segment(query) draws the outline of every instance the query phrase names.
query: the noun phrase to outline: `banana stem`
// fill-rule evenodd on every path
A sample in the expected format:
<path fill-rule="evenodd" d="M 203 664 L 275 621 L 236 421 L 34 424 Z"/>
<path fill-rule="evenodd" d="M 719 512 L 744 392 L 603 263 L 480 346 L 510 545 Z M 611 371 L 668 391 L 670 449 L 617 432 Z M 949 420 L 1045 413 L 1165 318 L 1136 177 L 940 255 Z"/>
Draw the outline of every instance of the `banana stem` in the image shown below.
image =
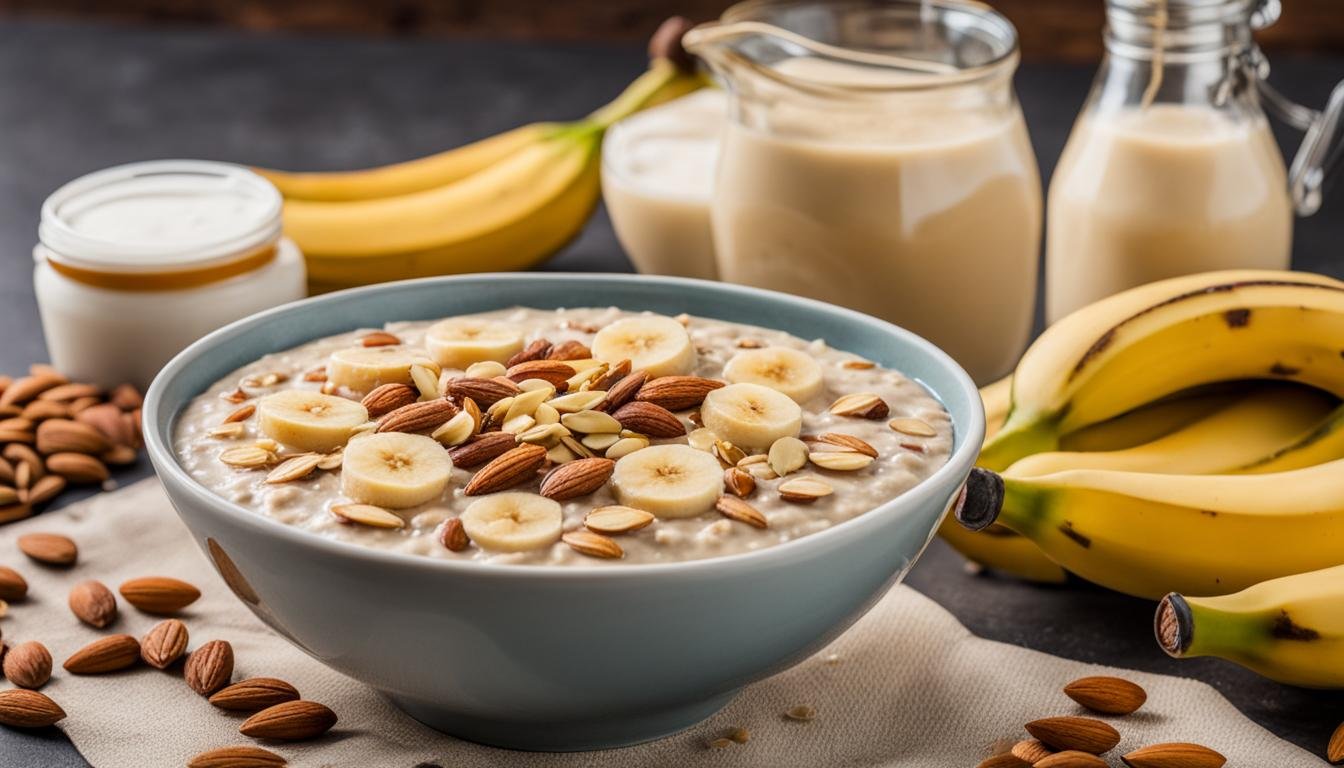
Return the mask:
<path fill-rule="evenodd" d="M 1059 450 L 1059 436 L 1055 428 L 1057 421 L 1053 419 L 1037 420 L 1014 419 L 1012 414 L 1001 430 L 986 442 L 980 453 L 977 465 L 996 471 L 1003 471 L 1020 458 L 1039 453 Z"/>
<path fill-rule="evenodd" d="M 616 122 L 649 106 L 656 101 L 664 90 L 677 84 L 679 79 L 693 78 L 696 76 L 683 74 L 673 62 L 663 57 L 652 61 L 649 69 L 634 81 L 614 100 L 590 114 L 584 122 L 600 130 L 604 130 Z"/>
<path fill-rule="evenodd" d="M 1254 613 L 1235 613 L 1222 611 L 1214 607 L 1191 601 L 1178 593 L 1170 593 L 1162 599 L 1155 614 L 1154 629 L 1158 643 L 1168 655 L 1177 658 L 1212 656 L 1235 658 L 1252 655 L 1273 635 L 1273 617 Z"/>

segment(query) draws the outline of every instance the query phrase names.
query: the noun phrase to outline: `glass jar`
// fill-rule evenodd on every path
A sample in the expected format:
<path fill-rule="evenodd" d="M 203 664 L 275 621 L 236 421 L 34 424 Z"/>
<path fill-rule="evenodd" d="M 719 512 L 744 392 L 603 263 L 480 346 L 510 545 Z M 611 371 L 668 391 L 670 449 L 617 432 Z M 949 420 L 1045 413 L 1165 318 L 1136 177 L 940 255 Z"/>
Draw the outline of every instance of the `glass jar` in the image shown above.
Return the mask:
<path fill-rule="evenodd" d="M 720 279 L 816 298 L 872 314 L 912 330 L 944 348 L 981 383 L 1009 371 L 1027 342 L 1033 318 L 1040 232 L 1041 195 L 1037 167 L 1011 83 L 1018 60 L 1016 31 L 1006 19 L 982 4 L 952 0 L 856 0 L 839 2 L 768 0 L 730 7 L 720 22 L 699 26 L 685 36 L 685 46 L 705 60 L 724 83 L 730 98 L 730 118 L 721 149 L 711 215 Z"/>
<path fill-rule="evenodd" d="M 271 184 L 247 169 L 223 163 L 169 160 L 122 165 L 78 178 L 55 191 L 42 206 L 38 245 L 34 249 L 36 294 L 51 362 L 73 379 L 109 386 L 128 381 L 144 389 L 165 362 L 196 339 L 232 321 L 305 296 L 305 268 L 299 248 L 281 235 L 281 196 Z"/>
<path fill-rule="evenodd" d="M 1050 185 L 1047 222 L 1047 320 L 1052 322 L 1076 309 L 1117 292 L 1155 280 L 1209 270 L 1241 268 L 1288 269 L 1294 204 L 1303 215 L 1316 211 L 1325 155 L 1344 93 L 1338 88 L 1326 116 L 1289 104 L 1265 84 L 1266 65 L 1252 39 L 1252 27 L 1270 24 L 1277 15 L 1277 0 L 1107 0 L 1106 54 L 1090 95 L 1076 123 Z M 1261 106 L 1262 97 L 1295 124 L 1310 130 L 1290 180 Z"/>

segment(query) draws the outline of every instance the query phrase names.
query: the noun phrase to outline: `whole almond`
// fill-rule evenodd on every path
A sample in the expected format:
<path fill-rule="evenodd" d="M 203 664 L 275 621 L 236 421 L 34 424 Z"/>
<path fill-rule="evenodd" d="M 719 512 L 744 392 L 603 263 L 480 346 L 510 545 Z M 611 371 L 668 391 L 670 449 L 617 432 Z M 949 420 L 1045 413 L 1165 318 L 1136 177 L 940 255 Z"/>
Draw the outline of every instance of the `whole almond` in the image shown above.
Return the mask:
<path fill-rule="evenodd" d="M 360 338 L 362 346 L 367 347 L 395 346 L 402 343 L 398 337 L 390 333 L 383 331 L 376 331 L 365 335 Z"/>
<path fill-rule="evenodd" d="M 735 466 L 725 470 L 724 477 L 725 490 L 739 498 L 746 498 L 754 492 L 756 486 L 754 477 L 747 471 Z"/>
<path fill-rule="evenodd" d="M 730 519 L 747 524 L 760 529 L 768 528 L 768 522 L 764 515 L 744 500 L 735 496 L 725 495 L 719 497 L 714 508 Z"/>
<path fill-rule="evenodd" d="M 429 401 L 413 403 L 397 409 L 383 416 L 378 425 L 376 432 L 402 432 L 415 433 L 433 430 L 446 422 L 459 412 L 457 405 L 446 398 L 437 398 Z"/>
<path fill-rule="evenodd" d="M 1126 754 L 1121 758 L 1125 765 L 1131 768 L 1221 768 L 1226 762 L 1226 758 L 1216 751 L 1198 744 L 1190 743 L 1163 743 L 1144 747 Z"/>
<path fill-rule="evenodd" d="M 651 402 L 671 411 L 682 410 L 700 406 L 709 392 L 724 386 L 724 382 L 696 376 L 664 376 L 647 381 L 637 392 L 635 400 Z"/>
<path fill-rule="evenodd" d="M 627 359 L 609 366 L 607 370 L 591 382 L 589 390 L 607 391 L 628 376 L 631 371 L 631 361 Z"/>
<path fill-rule="evenodd" d="M 95 405 L 83 410 L 74 417 L 77 422 L 93 427 L 109 441 L 118 445 L 132 445 L 133 439 L 123 418 L 124 414 L 122 410 L 112 403 L 105 404 Z"/>
<path fill-rule="evenodd" d="M 482 495 L 505 490 L 532 478 L 537 470 L 543 465 L 546 459 L 547 449 L 539 445 L 521 444 L 499 456 L 478 470 L 463 490 L 464 496 Z"/>
<path fill-rule="evenodd" d="M 1083 707 L 1102 714 L 1119 715 L 1127 715 L 1139 709 L 1146 702 L 1146 693 L 1142 687 L 1122 678 L 1107 676 L 1091 676 L 1075 680 L 1063 688 L 1064 693 Z"/>
<path fill-rule="evenodd" d="M 1037 762 L 1053 754 L 1053 750 L 1039 740 L 1032 739 L 1017 742 L 1011 749 L 1011 754 L 1029 765 L 1033 765 Z"/>
<path fill-rule="evenodd" d="M 1120 735 L 1116 729 L 1107 723 L 1093 718 L 1070 716 L 1062 716 L 1035 720 L 1026 724 L 1025 728 L 1029 734 L 1055 750 L 1078 750 L 1095 754 L 1103 754 L 1116 746 L 1120 740 Z"/>
<path fill-rule="evenodd" d="M 546 360 L 535 360 L 522 363 L 509 367 L 505 375 L 507 379 L 517 382 L 533 379 L 540 379 L 556 387 L 557 391 L 564 389 L 569 378 L 575 375 L 576 371 L 574 367 L 565 362 Z"/>
<path fill-rule="evenodd" d="M 63 477 L 53 474 L 48 474 L 33 482 L 28 490 L 27 503 L 34 505 L 41 505 L 56 497 L 65 489 L 67 482 Z"/>
<path fill-rule="evenodd" d="M 82 397 L 71 401 L 68 405 L 67 409 L 70 416 L 73 417 L 84 410 L 88 408 L 101 403 L 101 398 L 97 397 Z"/>
<path fill-rule="evenodd" d="M 199 754 L 190 759 L 187 764 L 188 768 L 281 768 L 288 764 L 284 758 L 270 751 L 254 746 L 233 746 L 214 749 Z"/>
<path fill-rule="evenodd" d="M 7 405 L 23 405 L 36 398 L 43 392 L 66 383 L 64 377 L 54 374 L 36 374 L 14 380 L 0 395 L 0 406 Z"/>
<path fill-rule="evenodd" d="M 63 535 L 48 533 L 31 533 L 20 536 L 17 541 L 18 548 L 30 558 L 43 564 L 55 566 L 71 566 L 77 561 L 78 551 L 76 544 L 69 538 Z"/>
<path fill-rule="evenodd" d="M 82 453 L 63 452 L 46 455 L 46 469 L 62 477 L 72 484 L 91 484 L 100 483 L 109 479 L 110 473 L 107 467 L 96 457 Z"/>
<path fill-rule="evenodd" d="M 208 696 L 227 685 L 233 673 L 234 659 L 232 647 L 227 641 L 212 640 L 189 654 L 184 670 L 184 678 L 189 687 L 202 696 Z"/>
<path fill-rule="evenodd" d="M 101 396 L 101 390 L 95 385 L 83 383 L 65 383 L 46 390 L 38 396 L 38 400 L 45 400 L 63 402 L 67 402 L 86 397 L 97 397 Z"/>
<path fill-rule="evenodd" d="M 76 584 L 69 593 L 68 602 L 71 611 L 83 622 L 95 628 L 104 628 L 115 620 L 118 612 L 115 596 L 104 584 L 95 580 L 86 580 Z"/>
<path fill-rule="evenodd" d="M 482 408 L 487 408 L 503 398 L 514 396 L 520 392 L 517 384 L 511 380 L 503 377 L 482 379 L 462 377 L 448 380 L 445 392 L 459 402 L 469 398 Z"/>
<path fill-rule="evenodd" d="M 654 438 L 669 438 L 683 436 L 687 433 L 684 424 L 670 411 L 651 402 L 635 401 L 626 403 L 611 414 L 619 421 L 623 428 Z"/>
<path fill-rule="evenodd" d="M 975 768 L 1031 768 L 1031 764 L 1027 763 L 1010 753 L 1003 753 L 986 758 L 979 763 Z"/>
<path fill-rule="evenodd" d="M 592 352 L 588 346 L 576 340 L 568 340 L 552 347 L 546 355 L 546 360 L 559 361 L 584 360 L 592 358 Z"/>
<path fill-rule="evenodd" d="M 452 517 L 445 520 L 439 533 L 439 541 L 449 550 L 455 552 L 463 551 L 469 547 L 471 542 L 460 519 L 456 517 Z"/>
<path fill-rule="evenodd" d="M 563 542 L 579 553 L 592 557 L 611 559 L 623 558 L 623 549 L 612 538 L 584 529 L 579 529 L 564 533 L 561 538 Z"/>
<path fill-rule="evenodd" d="M 1069 750 L 1055 753 L 1035 763 L 1032 768 L 1107 768 L 1107 762 L 1101 758 L 1093 754 L 1076 750 Z"/>
<path fill-rule="evenodd" d="M 281 703 L 298 700 L 300 696 L 298 691 L 290 684 L 282 680 L 274 678 L 258 677 L 237 682 L 218 691 L 208 699 L 211 704 L 221 709 L 233 711 L 256 712 Z"/>
<path fill-rule="evenodd" d="M 538 360 L 545 360 L 553 345 L 546 339 L 537 339 L 528 344 L 524 348 L 507 359 L 504 364 L 507 368 L 511 368 L 522 363 Z"/>
<path fill-rule="evenodd" d="M 146 613 L 162 615 L 176 613 L 197 600 L 200 596 L 200 591 L 194 586 L 186 582 L 168 577 L 155 576 L 132 579 L 121 584 L 119 591 L 123 598 L 138 609 Z"/>
<path fill-rule="evenodd" d="M 98 429 L 83 422 L 68 419 L 54 418 L 42 422 L 36 429 L 36 448 L 39 453 L 46 455 L 68 452 L 87 454 L 100 454 L 110 449 L 113 445 Z"/>
<path fill-rule="evenodd" d="M 185 625 L 179 619 L 167 619 L 157 624 L 145 635 L 140 648 L 141 657 L 149 665 L 158 669 L 165 669 L 173 664 L 185 653 L 189 640 L 189 633 Z"/>
<path fill-rule="evenodd" d="M 35 641 L 28 641 L 13 647 L 5 654 L 2 665 L 4 675 L 11 683 L 21 688 L 35 689 L 41 687 L 50 679 L 53 661 L 50 653 L 44 645 Z"/>
<path fill-rule="evenodd" d="M 109 395 L 109 402 L 122 410 L 127 412 L 141 408 L 143 404 L 143 397 L 134 385 L 124 383 L 114 388 Z"/>
<path fill-rule="evenodd" d="M 472 468 L 493 460 L 517 446 L 516 437 L 512 434 L 500 432 L 481 433 L 465 443 L 450 450 L 449 456 L 454 466 L 462 468 Z"/>
<path fill-rule="evenodd" d="M 28 518 L 33 514 L 31 505 L 24 503 L 18 503 L 0 507 L 0 525 L 9 523 Z"/>
<path fill-rule="evenodd" d="M 74 653 L 64 663 L 64 668 L 72 674 L 83 675 L 99 674 L 126 669 L 140 660 L 141 650 L 139 642 L 131 635 L 119 634 L 103 637 L 90 643 Z"/>
<path fill-rule="evenodd" d="M 65 718 L 66 714 L 55 702 L 45 695 L 35 691 L 19 689 L 0 690 L 0 725 L 17 728 L 38 728 L 50 726 Z"/>
<path fill-rule="evenodd" d="M 28 585 L 25 579 L 14 569 L 0 565 L 0 600 L 11 602 L 23 600 L 28 590 Z"/>
<path fill-rule="evenodd" d="M 419 397 L 418 390 L 404 383 L 386 383 L 377 387 L 364 396 L 360 403 L 366 408 L 370 417 L 375 419 L 398 409 L 415 403 Z"/>
<path fill-rule="evenodd" d="M 1327 747 L 1327 760 L 1333 764 L 1344 762 L 1344 722 L 1333 731 Z"/>
<path fill-rule="evenodd" d="M 338 717 L 329 708 L 315 702 L 299 700 L 282 703 L 263 710 L 251 716 L 240 726 L 240 733 L 250 737 L 293 741 L 312 739 L 323 734 L 335 725 Z"/>
<path fill-rule="evenodd" d="M 584 458 L 560 465 L 550 472 L 541 483 L 539 494 L 557 501 L 564 501 L 591 494 L 606 484 L 614 470 L 615 462 L 605 458 Z"/>
<path fill-rule="evenodd" d="M 607 388 L 607 395 L 605 400 L 598 406 L 598 410 L 613 412 L 632 401 L 648 379 L 647 371 L 637 370 L 632 372 Z"/>

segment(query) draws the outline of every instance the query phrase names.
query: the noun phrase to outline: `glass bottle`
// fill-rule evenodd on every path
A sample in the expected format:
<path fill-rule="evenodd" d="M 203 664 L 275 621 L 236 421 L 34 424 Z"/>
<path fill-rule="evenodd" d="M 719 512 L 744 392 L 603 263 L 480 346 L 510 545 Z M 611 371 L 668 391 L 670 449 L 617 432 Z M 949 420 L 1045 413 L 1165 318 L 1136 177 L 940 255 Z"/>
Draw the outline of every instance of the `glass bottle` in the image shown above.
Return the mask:
<path fill-rule="evenodd" d="M 1304 216 L 1317 210 L 1326 154 L 1344 101 L 1344 84 L 1337 88 L 1324 114 L 1293 105 L 1268 87 L 1266 62 L 1253 41 L 1251 29 L 1265 26 L 1277 17 L 1277 0 L 1107 0 L 1106 56 L 1050 184 L 1047 219 L 1046 316 L 1050 323 L 1089 303 L 1134 286 L 1173 276 L 1211 270 L 1245 268 L 1288 269 L 1294 208 Z M 1289 175 L 1270 132 L 1262 103 L 1309 134 Z"/>

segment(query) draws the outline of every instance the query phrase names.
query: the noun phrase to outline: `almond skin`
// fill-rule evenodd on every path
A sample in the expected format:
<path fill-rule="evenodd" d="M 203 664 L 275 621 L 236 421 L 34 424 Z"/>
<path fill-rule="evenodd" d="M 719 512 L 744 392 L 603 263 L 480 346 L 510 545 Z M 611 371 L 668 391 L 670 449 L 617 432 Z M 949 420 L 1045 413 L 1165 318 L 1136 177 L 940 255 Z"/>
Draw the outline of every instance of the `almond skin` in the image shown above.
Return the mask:
<path fill-rule="evenodd" d="M 432 430 L 442 425 L 458 413 L 459 409 L 452 401 L 444 398 L 438 398 L 433 400 L 413 403 L 397 409 L 385 415 L 380 421 L 376 432 L 399 432 L 416 433 Z"/>
<path fill-rule="evenodd" d="M 588 346 L 576 340 L 568 340 L 552 347 L 546 355 L 546 360 L 559 361 L 580 360 L 592 358 L 592 352 Z"/>
<path fill-rule="evenodd" d="M 676 416 L 667 409 L 650 402 L 632 401 L 618 408 L 612 415 L 625 428 L 653 438 L 669 438 L 682 436 L 686 434 L 685 426 Z"/>
<path fill-rule="evenodd" d="M 1122 678 L 1106 676 L 1092 676 L 1078 679 L 1068 684 L 1063 690 L 1065 694 L 1083 707 L 1098 713 L 1114 715 L 1128 715 L 1139 709 L 1146 701 L 1146 693 L 1142 687 Z"/>
<path fill-rule="evenodd" d="M 226 641 L 214 640 L 205 644 L 189 655 L 184 671 L 184 678 L 190 688 L 202 696 L 208 696 L 228 684 L 233 672 L 234 660 L 232 646 Z"/>
<path fill-rule="evenodd" d="M 231 711 L 256 712 L 281 703 L 299 700 L 299 691 L 287 682 L 274 678 L 251 678 L 225 687 L 209 697 L 209 702 L 218 708 Z"/>
<path fill-rule="evenodd" d="M 134 438 L 123 418 L 124 414 L 115 404 L 107 403 L 92 406 L 83 410 L 74 417 L 77 422 L 93 427 L 112 444 L 129 446 L 133 444 Z"/>
<path fill-rule="evenodd" d="M 62 567 L 73 565 L 77 559 L 78 550 L 73 540 L 63 535 L 46 533 L 31 533 L 19 537 L 17 543 L 20 550 L 31 559 L 43 564 Z"/>
<path fill-rule="evenodd" d="M 614 470 L 615 462 L 605 458 L 584 458 L 562 464 L 550 472 L 541 483 L 539 494 L 557 501 L 564 501 L 591 494 L 606 484 Z"/>
<path fill-rule="evenodd" d="M 976 768 L 1031 768 L 1030 764 L 1018 758 L 1010 753 L 1004 753 L 986 758 L 977 764 Z"/>
<path fill-rule="evenodd" d="M 515 383 L 530 379 L 540 379 L 556 387 L 557 391 L 561 391 L 566 388 L 568 379 L 574 376 L 576 372 L 574 367 L 564 362 L 545 360 L 535 360 L 522 363 L 509 367 L 505 375 L 507 379 L 511 380 Z"/>
<path fill-rule="evenodd" d="M 16 571 L 6 566 L 0 566 L 0 600 L 15 602 L 22 600 L 26 596 L 28 589 L 27 581 Z"/>
<path fill-rule="evenodd" d="M 281 768 L 287 764 L 286 760 L 273 752 L 255 746 L 234 746 L 220 748 L 201 753 L 191 758 L 187 764 L 188 768 Z"/>
<path fill-rule="evenodd" d="M 1011 749 L 1011 754 L 1030 766 L 1053 753 L 1051 749 L 1037 739 L 1018 741 Z"/>
<path fill-rule="evenodd" d="M 531 342 L 521 350 L 506 360 L 504 364 L 508 369 L 525 362 L 546 359 L 552 348 L 552 344 L 547 339 L 538 339 Z"/>
<path fill-rule="evenodd" d="M 623 378 L 608 387 L 606 399 L 598 406 L 598 410 L 613 412 L 633 400 L 648 379 L 647 372 L 642 370 L 633 371 Z M 595 385 L 594 388 L 600 388 Z"/>
<path fill-rule="evenodd" d="M 248 718 L 240 727 L 240 732 L 248 737 L 295 741 L 316 738 L 330 729 L 337 721 L 337 716 L 329 708 L 315 702 L 299 700 L 282 703 L 263 710 Z"/>
<path fill-rule="evenodd" d="M 108 396 L 109 402 L 124 411 L 128 412 L 141 408 L 143 404 L 143 397 L 137 388 L 133 385 L 125 383 L 114 388 Z"/>
<path fill-rule="evenodd" d="M 93 456 L 75 452 L 52 453 L 46 457 L 46 468 L 51 472 L 62 477 L 71 483 L 80 484 L 97 484 L 109 479 L 110 473 L 106 465 Z"/>
<path fill-rule="evenodd" d="M 1344 762 L 1344 724 L 1342 724 L 1334 730 L 1329 741 L 1327 749 L 1327 760 L 1333 764 Z"/>
<path fill-rule="evenodd" d="M 627 377 L 631 371 L 631 361 L 627 359 L 610 366 L 606 372 L 592 381 L 590 386 L 591 390 L 609 391 L 612 387 Z"/>
<path fill-rule="evenodd" d="M 32 375 L 13 380 L 0 395 L 0 406 L 17 405 L 22 405 L 38 397 L 41 393 L 68 382 L 61 375 L 43 373 Z"/>
<path fill-rule="evenodd" d="M 1062 716 L 1040 719 L 1027 723 L 1025 727 L 1029 734 L 1053 749 L 1062 751 L 1077 750 L 1100 755 L 1115 747 L 1120 742 L 1120 734 L 1109 724 L 1097 719 L 1072 716 Z"/>
<path fill-rule="evenodd" d="M 459 403 L 468 397 L 481 408 L 487 408 L 503 398 L 516 395 L 519 391 L 518 385 L 511 380 L 503 377 L 487 379 L 461 377 L 450 379 L 447 383 L 446 392 Z"/>
<path fill-rule="evenodd" d="M 83 675 L 100 674 L 125 669 L 134 665 L 140 660 L 141 650 L 139 642 L 131 635 L 120 634 L 103 637 L 90 643 L 74 653 L 64 662 L 63 667 L 72 674 Z"/>
<path fill-rule="evenodd" d="M 468 496 L 488 494 L 508 489 L 533 477 L 535 473 L 545 462 L 547 450 L 539 445 L 521 444 L 497 457 L 479 470 L 463 489 L 463 493 Z"/>
<path fill-rule="evenodd" d="M 460 519 L 452 516 L 445 521 L 439 533 L 439 541 L 449 550 L 455 552 L 463 551 L 469 547 L 471 542 Z"/>
<path fill-rule="evenodd" d="M 361 346 L 368 347 L 395 346 L 402 343 L 398 337 L 390 333 L 383 331 L 375 331 L 361 337 Z"/>
<path fill-rule="evenodd" d="M 768 522 L 764 515 L 748 503 L 737 496 L 725 495 L 719 498 L 715 505 L 715 509 L 728 518 L 761 529 L 768 528 Z"/>
<path fill-rule="evenodd" d="M 6 678 L 17 687 L 31 689 L 40 688 L 50 679 L 53 661 L 51 655 L 44 645 L 35 641 L 28 641 L 11 648 L 5 655 L 3 661 L 3 671 Z"/>
<path fill-rule="evenodd" d="M 54 418 L 45 421 L 38 425 L 36 432 L 36 449 L 43 455 L 65 452 L 72 452 L 90 454 L 100 454 L 110 449 L 113 445 L 99 430 L 85 423 L 73 420 Z"/>
<path fill-rule="evenodd" d="M 117 617 L 117 604 L 113 593 L 101 582 L 94 580 L 86 580 L 75 585 L 71 590 L 68 600 L 69 607 L 78 619 L 90 626 L 101 629 L 112 623 Z"/>
<path fill-rule="evenodd" d="M 48 697 L 35 691 L 20 689 L 0 690 L 0 725 L 18 728 L 38 728 L 50 726 L 65 718 L 66 714 L 57 704 Z"/>
<path fill-rule="evenodd" d="M 1164 743 L 1144 747 L 1124 755 L 1121 759 L 1128 768 L 1221 768 L 1226 762 L 1226 757 L 1211 749 L 1194 743 Z"/>
<path fill-rule="evenodd" d="M 518 444 L 514 435 L 501 432 L 492 432 L 478 435 L 467 442 L 450 450 L 449 456 L 454 466 L 462 468 L 472 468 L 493 460 L 512 449 Z"/>
<path fill-rule="evenodd" d="M 418 390 L 404 383 L 388 383 L 379 386 L 372 390 L 361 400 L 361 404 L 365 407 L 371 418 L 379 418 L 386 414 L 416 402 L 419 396 Z"/>
<path fill-rule="evenodd" d="M 147 664 L 158 669 L 165 669 L 173 664 L 185 653 L 189 640 L 189 634 L 185 625 L 178 619 L 167 619 L 154 626 L 146 635 L 141 644 L 141 657 Z"/>
<path fill-rule="evenodd" d="M 1108 768 L 1107 762 L 1101 758 L 1093 754 L 1076 750 L 1070 750 L 1055 753 L 1035 763 L 1031 768 Z"/>
<path fill-rule="evenodd" d="M 562 541 L 578 552 L 591 557 L 615 559 L 623 557 L 623 550 L 617 542 L 607 536 L 583 529 L 566 532 L 562 536 Z"/>
<path fill-rule="evenodd" d="M 672 411 L 682 410 L 697 407 L 702 403 L 708 393 L 725 385 L 723 382 L 696 376 L 664 376 L 649 381 L 640 388 L 635 397 L 639 401 L 650 402 Z"/>
<path fill-rule="evenodd" d="M 119 588 L 122 597 L 138 609 L 149 614 L 165 615 L 177 612 L 194 602 L 201 596 L 199 590 L 189 583 L 168 577 L 160 577 L 156 576 L 133 579 L 123 583 Z"/>

